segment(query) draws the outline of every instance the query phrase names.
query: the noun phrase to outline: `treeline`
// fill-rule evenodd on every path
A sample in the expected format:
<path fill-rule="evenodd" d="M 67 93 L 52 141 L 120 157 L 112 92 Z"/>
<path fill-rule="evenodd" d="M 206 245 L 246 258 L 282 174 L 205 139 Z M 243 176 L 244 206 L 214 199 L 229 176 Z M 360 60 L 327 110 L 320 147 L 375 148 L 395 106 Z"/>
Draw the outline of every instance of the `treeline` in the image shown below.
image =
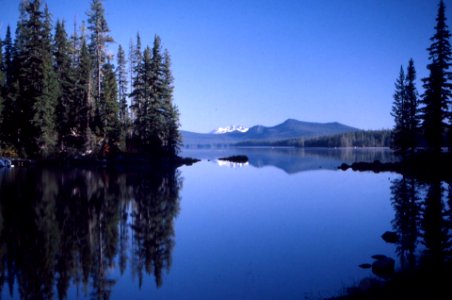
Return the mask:
<path fill-rule="evenodd" d="M 441 153 L 443 147 L 447 146 L 450 153 L 452 145 L 452 105 L 451 101 L 452 93 L 452 72 L 448 70 L 452 62 L 452 55 L 450 41 L 450 33 L 446 21 L 444 1 L 440 0 L 436 22 L 435 31 L 428 49 L 430 62 L 427 66 L 429 73 L 428 77 L 422 79 L 424 92 L 420 97 L 415 84 L 416 74 L 413 60 L 410 58 L 406 73 L 402 66 L 395 84 L 394 100 L 391 114 L 394 118 L 395 124 L 392 135 L 391 146 L 395 151 L 403 156 L 414 153 L 419 146 L 425 147 L 433 156 Z"/>
<path fill-rule="evenodd" d="M 62 156 L 84 155 L 109 156 L 122 152 L 135 153 L 156 157 L 176 155 L 180 144 L 179 123 L 179 112 L 173 101 L 173 81 L 170 56 L 167 50 L 162 49 L 160 37 L 155 36 L 152 47 L 143 47 L 138 33 L 135 42 L 131 42 L 127 59 L 123 46 L 119 45 L 116 57 L 112 56 L 108 47 L 113 41 L 105 15 L 102 0 L 92 0 L 87 20 L 79 28 L 75 23 L 72 35 L 68 35 L 64 21 L 58 20 L 54 25 L 47 5 L 43 6 L 40 0 L 21 1 L 20 12 L 13 41 L 11 27 L 7 27 L 5 38 L 0 43 L 0 155 L 45 158 L 57 155 Z"/>
<path fill-rule="evenodd" d="M 239 146 L 262 146 L 285 147 L 324 147 L 331 148 L 340 147 L 344 148 L 353 147 L 389 147 L 391 139 L 391 130 L 360 130 L 362 131 L 357 131 L 339 134 L 324 136 L 305 138 L 301 138 L 272 142 L 268 142 L 264 143 L 260 142 L 245 142 L 236 144 Z"/>
<path fill-rule="evenodd" d="M 390 130 L 371 130 L 367 131 L 358 131 L 339 134 L 328 136 L 317 137 L 304 140 L 305 139 L 297 139 L 297 140 L 281 142 L 280 146 L 293 144 L 290 146 L 301 147 L 341 147 L 345 148 L 352 147 L 389 147 L 391 132 Z"/>

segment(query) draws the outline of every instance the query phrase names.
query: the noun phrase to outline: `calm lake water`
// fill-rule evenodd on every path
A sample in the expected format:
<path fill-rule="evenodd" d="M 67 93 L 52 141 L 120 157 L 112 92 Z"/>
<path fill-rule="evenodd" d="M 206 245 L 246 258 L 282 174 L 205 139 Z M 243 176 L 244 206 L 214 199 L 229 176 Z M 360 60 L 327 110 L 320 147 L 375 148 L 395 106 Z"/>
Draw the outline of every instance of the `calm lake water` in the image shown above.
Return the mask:
<path fill-rule="evenodd" d="M 359 283 L 365 277 L 377 277 L 371 270 L 358 267 L 362 263 L 372 263 L 371 255 L 380 254 L 396 259 L 396 268 L 405 268 L 416 264 L 416 255 L 438 248 L 439 238 L 429 224 L 450 224 L 451 187 L 443 182 L 421 183 L 394 173 L 381 173 L 338 171 L 336 167 L 343 162 L 383 160 L 395 160 L 388 150 L 338 150 L 250 149 L 228 149 L 224 150 L 184 150 L 183 155 L 201 158 L 201 162 L 174 170 L 62 170 L 31 168 L 0 169 L 0 286 L 2 299 L 267 299 L 318 299 L 339 294 L 348 286 Z M 248 164 L 235 164 L 216 160 L 233 154 L 246 154 L 250 158 Z M 394 244 L 385 242 L 380 236 L 386 231 L 395 231 L 401 240 Z"/>

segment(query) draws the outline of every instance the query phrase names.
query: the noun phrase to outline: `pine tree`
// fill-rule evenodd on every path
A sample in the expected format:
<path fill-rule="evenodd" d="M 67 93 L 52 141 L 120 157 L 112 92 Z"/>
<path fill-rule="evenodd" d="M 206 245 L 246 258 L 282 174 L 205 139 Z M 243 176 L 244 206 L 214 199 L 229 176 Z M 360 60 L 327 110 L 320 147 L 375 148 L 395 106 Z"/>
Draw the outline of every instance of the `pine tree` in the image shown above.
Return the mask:
<path fill-rule="evenodd" d="M 70 142 L 70 137 L 76 135 L 75 128 L 75 122 L 77 110 L 77 104 L 75 98 L 75 73 L 72 66 L 71 51 L 71 46 L 65 29 L 64 22 L 57 21 L 55 33 L 54 49 L 55 65 L 55 69 L 59 84 L 59 90 L 56 111 L 56 126 L 58 129 L 58 142 L 61 151 L 67 146 L 74 147 L 74 141 Z"/>
<path fill-rule="evenodd" d="M 136 65 L 137 74 L 134 83 L 134 89 L 131 95 L 134 101 L 133 108 L 135 112 L 134 127 L 133 132 L 136 145 L 140 151 L 143 151 L 149 143 L 151 134 L 151 127 L 150 116 L 148 116 L 150 101 L 151 90 L 148 82 L 151 77 L 151 66 L 152 62 L 151 57 L 151 50 L 147 46 L 143 53 L 142 61 Z"/>
<path fill-rule="evenodd" d="M 407 73 L 405 81 L 406 103 L 406 110 L 407 120 L 406 124 L 407 128 L 407 145 L 409 150 L 414 153 L 416 147 L 418 142 L 419 128 L 420 119 L 419 114 L 419 104 L 418 93 L 415 82 L 416 78 L 416 72 L 413 59 L 410 59 L 407 69 Z"/>
<path fill-rule="evenodd" d="M 56 142 L 54 111 L 56 102 L 58 85 L 53 67 L 51 48 L 51 19 L 47 7 L 43 13 L 40 0 L 36 0 L 24 4 L 25 12 L 18 25 L 18 31 L 16 35 L 16 47 L 17 53 L 15 59 L 17 70 L 21 70 L 18 74 L 19 89 L 18 93 L 17 104 L 20 117 L 17 121 L 19 134 L 18 146 L 22 154 L 33 156 L 46 156 L 53 152 L 53 148 Z"/>
<path fill-rule="evenodd" d="M 89 152 L 93 150 L 94 142 L 94 138 L 91 129 L 90 124 L 93 117 L 93 102 L 91 90 L 92 84 L 92 78 L 90 77 L 92 70 L 91 65 L 92 67 L 91 59 L 88 47 L 84 37 L 82 36 L 81 40 L 80 53 L 76 70 L 76 94 L 77 106 L 78 106 L 75 123 L 81 138 L 77 146 L 84 151 L 82 152 Z"/>
<path fill-rule="evenodd" d="M 90 51 L 92 56 L 93 70 L 93 79 L 94 87 L 92 91 L 95 101 L 95 122 L 94 127 L 100 135 L 104 130 L 102 126 L 106 121 L 101 119 L 107 114 L 101 110 L 107 105 L 103 103 L 106 99 L 102 99 L 102 83 L 104 74 L 102 73 L 103 67 L 107 60 L 107 44 L 113 42 L 113 38 L 109 34 L 110 31 L 105 16 L 104 8 L 101 0 L 92 0 L 91 4 L 91 8 L 88 14 L 88 29 L 91 33 L 90 38 Z"/>
<path fill-rule="evenodd" d="M 4 64 L 6 79 L 4 94 L 3 121 L 1 129 L 2 133 L 2 137 L 5 148 L 8 148 L 14 152 L 16 152 L 18 141 L 18 137 L 20 120 L 20 116 L 17 103 L 19 87 L 18 78 L 18 71 L 17 48 L 14 44 L 11 37 L 11 31 L 10 26 L 7 26 L 5 39 L 4 42 Z M 18 28 L 22 24 L 18 21 Z M 17 42 L 17 35 L 16 40 Z"/>
<path fill-rule="evenodd" d="M 127 73 L 126 66 L 127 62 L 125 57 L 125 53 L 120 44 L 118 48 L 117 59 L 117 64 L 116 73 L 118 89 L 119 109 L 119 121 L 121 130 L 120 137 L 120 149 L 125 150 L 126 137 L 129 121 L 129 117 L 127 100 L 128 92 L 128 83 L 127 79 L 128 75 Z"/>
<path fill-rule="evenodd" d="M 392 134 L 391 148 L 403 156 L 405 155 L 408 149 L 407 137 L 408 133 L 408 116 L 407 93 L 405 83 L 405 75 L 403 67 L 401 65 L 399 75 L 395 84 L 395 92 L 393 96 L 394 100 L 391 115 L 394 117 L 395 125 L 393 129 Z"/>
<path fill-rule="evenodd" d="M 115 74 L 113 65 L 108 61 L 103 67 L 102 73 L 104 74 L 104 79 L 102 83 L 102 94 L 101 94 L 103 101 L 101 104 L 100 111 L 102 111 L 101 120 L 101 127 L 103 130 L 102 135 L 108 139 L 108 143 L 114 143 L 118 141 L 119 136 L 118 107 L 118 102 L 117 98 L 118 92 Z"/>
<path fill-rule="evenodd" d="M 130 60 L 129 58 L 130 63 L 131 85 L 131 95 L 130 93 L 131 101 L 131 111 L 132 119 L 136 120 L 137 116 L 140 106 L 141 99 L 140 98 L 140 93 L 134 91 L 139 91 L 142 87 L 143 83 L 141 81 L 140 74 L 142 65 L 141 38 L 139 33 L 137 33 L 136 39 L 136 43 L 135 47 L 131 42 L 130 51 Z"/>
<path fill-rule="evenodd" d="M 5 70 L 3 60 L 3 45 L 1 37 L 0 40 L 0 129 L 2 128 L 3 120 L 3 114 L 5 87 L 6 81 Z M 3 142 L 3 134 L 0 130 L 0 149 L 1 149 Z"/>
<path fill-rule="evenodd" d="M 425 92 L 424 93 L 422 102 L 424 105 L 422 109 L 422 125 L 429 150 L 433 153 L 437 153 L 441 152 L 441 148 L 446 126 L 445 120 L 448 117 L 452 86 L 449 80 L 452 76 L 452 74 L 449 70 L 452 53 L 449 41 L 450 33 L 447 26 L 445 12 L 445 6 L 443 1 L 440 1 L 438 13 L 436 20 L 435 33 L 431 39 L 432 43 L 428 49 L 429 53 L 430 64 L 428 65 L 429 75 L 427 78 L 423 79 Z"/>
<path fill-rule="evenodd" d="M 164 53 L 163 68 L 163 91 L 162 95 L 163 99 L 163 110 L 165 113 L 165 151 L 168 155 L 173 156 L 177 155 L 181 144 L 181 137 L 179 131 L 179 112 L 177 106 L 173 102 L 173 92 L 174 88 L 173 84 L 174 80 L 171 69 L 171 60 L 170 55 L 167 48 Z"/>

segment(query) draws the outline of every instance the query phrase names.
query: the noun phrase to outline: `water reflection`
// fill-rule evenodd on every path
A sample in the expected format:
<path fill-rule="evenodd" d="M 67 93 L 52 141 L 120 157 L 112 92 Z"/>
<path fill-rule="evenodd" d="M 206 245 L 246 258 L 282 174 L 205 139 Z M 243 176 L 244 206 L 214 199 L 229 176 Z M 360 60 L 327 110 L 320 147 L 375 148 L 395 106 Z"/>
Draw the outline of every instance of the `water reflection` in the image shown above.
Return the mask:
<path fill-rule="evenodd" d="M 153 274 L 157 286 L 162 285 L 162 270 L 169 270 L 171 263 L 171 254 L 174 244 L 174 233 L 173 222 L 179 210 L 179 192 L 182 182 L 179 172 L 172 170 L 158 170 L 158 172 L 133 172 L 121 173 L 109 171 L 77 170 L 66 170 L 62 172 L 45 169 L 18 169 L 0 174 L 0 288 L 8 288 L 12 297 L 16 288 L 22 299 L 40 299 L 65 298 L 71 285 L 82 287 L 85 295 L 95 299 L 108 299 L 116 282 L 111 272 L 117 268 L 122 275 L 128 264 L 141 288 L 144 274 Z"/>
<path fill-rule="evenodd" d="M 452 228 L 451 199 L 451 183 L 437 181 L 427 182 L 420 182 L 412 178 L 403 177 L 403 178 L 393 181 L 391 189 L 392 195 L 392 202 L 395 212 L 395 217 L 393 223 L 394 230 L 398 233 L 400 238 L 397 247 L 402 269 L 409 269 L 414 267 L 416 263 L 415 257 L 416 249 L 420 243 L 422 246 L 419 250 L 419 263 L 422 267 L 426 266 L 438 268 L 442 267 L 450 257 L 452 248 L 451 239 Z"/>
<path fill-rule="evenodd" d="M 393 180 L 391 186 L 391 200 L 395 215 L 392 223 L 394 232 L 386 232 L 381 237 L 387 242 L 394 242 L 399 260 L 399 270 L 394 270 L 394 266 L 380 262 L 388 262 L 393 260 L 383 255 L 375 255 L 376 260 L 372 265 L 372 270 L 375 275 L 388 281 L 384 286 L 379 281 L 375 281 L 370 285 L 365 285 L 367 278 L 363 279 L 359 287 L 350 289 L 352 297 L 364 298 L 425 299 L 450 298 L 451 292 L 449 282 L 452 272 L 452 246 L 451 242 L 452 224 L 452 202 L 451 197 L 452 183 L 436 180 L 423 182 L 411 177 L 403 176 L 399 179 Z"/>
<path fill-rule="evenodd" d="M 372 162 L 376 160 L 383 162 L 394 162 L 396 158 L 391 150 L 384 148 L 320 148 L 266 148 L 252 147 L 248 148 L 231 148 L 211 150 L 191 149 L 185 149 L 181 155 L 195 158 L 216 161 L 218 157 L 237 155 L 246 155 L 249 159 L 249 165 L 259 168 L 270 166 L 276 167 L 289 174 L 293 174 L 305 171 L 324 169 L 334 170 L 344 162 L 349 163 L 358 162 Z"/>

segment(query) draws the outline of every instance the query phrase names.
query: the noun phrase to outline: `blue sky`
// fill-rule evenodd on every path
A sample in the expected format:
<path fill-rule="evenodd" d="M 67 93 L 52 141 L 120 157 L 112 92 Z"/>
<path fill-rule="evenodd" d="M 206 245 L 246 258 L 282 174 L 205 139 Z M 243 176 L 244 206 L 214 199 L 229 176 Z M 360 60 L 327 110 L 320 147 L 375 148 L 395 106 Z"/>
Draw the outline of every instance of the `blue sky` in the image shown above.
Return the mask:
<path fill-rule="evenodd" d="M 427 49 L 433 36 L 438 0 L 135 0 L 131 1 L 105 0 L 106 17 L 115 41 L 109 48 L 115 53 L 119 42 L 126 48 L 139 30 L 144 44 L 151 44 L 154 34 L 159 34 L 172 55 L 175 80 L 175 102 L 180 109 L 182 129 L 200 132 L 207 132 L 217 127 L 234 124 L 248 126 L 259 124 L 271 126 L 290 118 L 308 121 L 328 122 L 336 121 L 363 129 L 391 128 L 394 124 L 390 113 L 395 79 L 402 63 L 405 67 L 410 57 L 414 59 L 419 78 L 427 76 L 426 66 L 428 57 Z M 68 31 L 72 29 L 73 20 L 85 20 L 91 0 L 46 0 L 54 18 L 66 19 Z M 0 33 L 3 38 L 8 23 L 14 28 L 17 19 L 19 0 L 0 0 Z M 452 18 L 452 0 L 445 0 L 449 29 Z M 422 94 L 420 80 L 417 87 Z"/>

